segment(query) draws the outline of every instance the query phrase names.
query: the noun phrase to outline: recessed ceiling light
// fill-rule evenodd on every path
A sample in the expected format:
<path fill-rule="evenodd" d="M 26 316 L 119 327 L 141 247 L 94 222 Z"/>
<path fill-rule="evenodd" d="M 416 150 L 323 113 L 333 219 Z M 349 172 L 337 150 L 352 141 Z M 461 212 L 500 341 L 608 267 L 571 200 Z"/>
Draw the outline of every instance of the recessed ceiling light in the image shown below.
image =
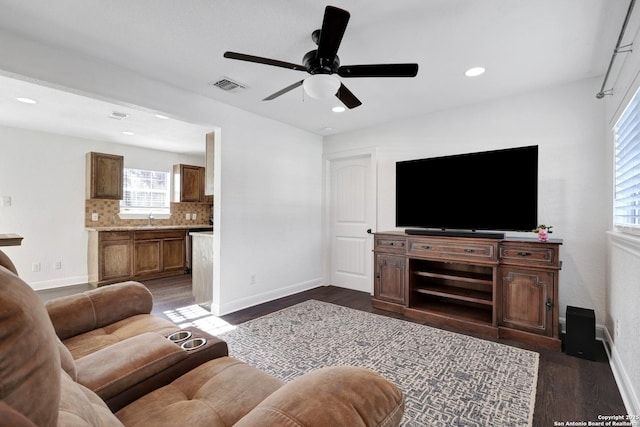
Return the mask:
<path fill-rule="evenodd" d="M 135 133 L 130 131 L 122 131 L 122 134 L 130 136 L 133 135 L 135 135 Z"/>
<path fill-rule="evenodd" d="M 345 111 L 346 110 L 345 107 L 341 106 L 336 106 L 332 108 L 332 111 L 336 113 L 340 113 Z"/>
<path fill-rule="evenodd" d="M 23 97 L 16 98 L 18 101 L 23 103 L 30 104 L 36 104 L 37 102 L 37 101 L 32 99 Z"/>
<path fill-rule="evenodd" d="M 164 119 L 163 120 L 170 118 L 164 115 L 159 114 L 155 114 L 155 118 L 156 117 L 160 119 Z"/>
<path fill-rule="evenodd" d="M 474 77 L 482 75 L 485 71 L 485 68 L 483 67 L 474 67 L 465 71 L 465 76 L 470 77 Z"/>

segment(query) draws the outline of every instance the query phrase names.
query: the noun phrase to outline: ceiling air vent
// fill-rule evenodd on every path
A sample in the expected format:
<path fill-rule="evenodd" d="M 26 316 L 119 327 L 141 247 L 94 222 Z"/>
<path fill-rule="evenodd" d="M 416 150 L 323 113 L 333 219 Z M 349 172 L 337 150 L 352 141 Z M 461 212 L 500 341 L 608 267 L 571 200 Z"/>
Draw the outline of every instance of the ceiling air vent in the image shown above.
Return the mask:
<path fill-rule="evenodd" d="M 230 92 L 231 91 L 236 91 L 247 88 L 242 84 L 232 80 L 226 77 L 222 77 L 222 78 L 212 83 L 213 86 L 217 87 L 222 90 Z"/>
<path fill-rule="evenodd" d="M 121 120 L 125 119 L 129 117 L 129 114 L 121 112 L 115 111 L 113 111 L 108 117 L 117 120 Z"/>

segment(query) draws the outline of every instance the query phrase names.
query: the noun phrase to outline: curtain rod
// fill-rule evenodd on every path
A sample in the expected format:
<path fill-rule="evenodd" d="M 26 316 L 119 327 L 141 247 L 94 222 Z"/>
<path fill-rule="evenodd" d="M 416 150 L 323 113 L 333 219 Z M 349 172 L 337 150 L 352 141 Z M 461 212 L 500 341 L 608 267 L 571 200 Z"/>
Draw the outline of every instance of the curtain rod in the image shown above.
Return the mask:
<path fill-rule="evenodd" d="M 605 91 L 605 87 L 613 64 L 616 56 L 619 53 L 630 52 L 632 49 L 622 50 L 620 48 L 629 48 L 632 44 L 621 46 L 622 40 L 632 12 L 633 8 L 634 8 L 635 0 L 631 0 L 629 6 L 623 25 L 620 32 L 616 46 L 614 50 L 600 90 L 601 91 L 596 94 L 596 98 L 601 99 L 607 94 L 612 94 L 612 89 Z"/>

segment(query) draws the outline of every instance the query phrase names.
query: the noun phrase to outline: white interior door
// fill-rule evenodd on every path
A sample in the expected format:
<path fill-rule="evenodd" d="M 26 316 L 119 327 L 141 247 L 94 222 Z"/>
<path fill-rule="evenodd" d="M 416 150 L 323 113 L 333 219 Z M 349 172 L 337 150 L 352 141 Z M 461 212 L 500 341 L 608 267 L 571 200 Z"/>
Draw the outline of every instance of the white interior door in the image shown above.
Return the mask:
<path fill-rule="evenodd" d="M 373 289 L 372 276 L 372 236 L 366 232 L 373 227 L 374 209 L 374 187 L 372 177 L 372 160 L 370 155 L 332 160 L 330 168 L 330 192 L 331 262 L 331 284 L 351 289 L 372 293 Z"/>

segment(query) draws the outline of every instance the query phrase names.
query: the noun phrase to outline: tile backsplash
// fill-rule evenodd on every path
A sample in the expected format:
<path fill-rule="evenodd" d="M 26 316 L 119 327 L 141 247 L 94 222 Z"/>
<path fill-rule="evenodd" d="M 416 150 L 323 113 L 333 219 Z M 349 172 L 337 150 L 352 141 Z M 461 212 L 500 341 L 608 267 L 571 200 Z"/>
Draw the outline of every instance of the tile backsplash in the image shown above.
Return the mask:
<path fill-rule="evenodd" d="M 90 228 L 99 227 L 126 226 L 141 226 L 147 224 L 148 219 L 122 219 L 117 215 L 120 210 L 120 201 L 107 199 L 87 199 L 85 202 L 85 226 Z M 153 224 L 157 226 L 184 225 L 197 225 L 208 224 L 212 209 L 213 199 L 203 203 L 170 203 L 171 218 L 167 219 L 154 219 Z M 98 213 L 98 221 L 92 221 L 92 213 Z M 191 215 L 196 214 L 196 219 L 186 219 L 187 214 Z"/>

